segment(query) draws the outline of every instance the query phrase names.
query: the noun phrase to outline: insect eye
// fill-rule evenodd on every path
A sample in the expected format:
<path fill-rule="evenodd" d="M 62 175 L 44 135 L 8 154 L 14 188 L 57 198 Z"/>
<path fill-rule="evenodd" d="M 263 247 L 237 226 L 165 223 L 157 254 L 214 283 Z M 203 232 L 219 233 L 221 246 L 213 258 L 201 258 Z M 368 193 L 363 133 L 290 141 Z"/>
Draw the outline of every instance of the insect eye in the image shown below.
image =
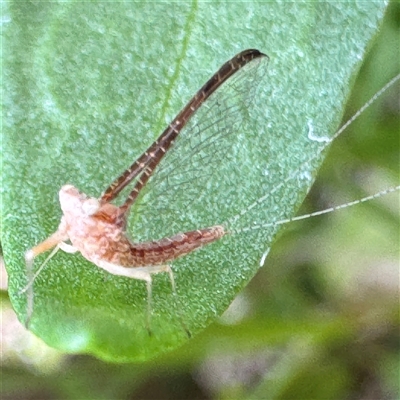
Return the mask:
<path fill-rule="evenodd" d="M 83 202 L 82 207 L 83 212 L 87 215 L 90 216 L 94 214 L 99 210 L 100 206 L 99 202 L 97 199 L 93 198 L 89 198 Z"/>

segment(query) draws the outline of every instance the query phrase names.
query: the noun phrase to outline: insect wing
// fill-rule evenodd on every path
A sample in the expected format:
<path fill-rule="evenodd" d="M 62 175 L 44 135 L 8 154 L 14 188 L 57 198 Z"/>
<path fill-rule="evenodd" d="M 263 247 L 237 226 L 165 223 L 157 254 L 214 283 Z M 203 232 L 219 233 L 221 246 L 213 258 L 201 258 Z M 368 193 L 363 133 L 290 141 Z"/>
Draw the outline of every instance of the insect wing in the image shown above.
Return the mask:
<path fill-rule="evenodd" d="M 243 67 L 222 85 L 202 104 L 179 134 L 173 146 L 155 170 L 144 191 L 144 197 L 134 209 L 135 233 L 149 228 L 148 221 L 152 221 L 155 227 L 165 227 L 164 236 L 184 230 L 197 228 L 180 217 L 188 207 L 192 210 L 198 210 L 204 214 L 195 220 L 201 219 L 202 227 L 212 225 L 217 222 L 214 215 L 205 209 L 214 190 L 218 190 L 218 180 L 225 178 L 218 175 L 221 164 L 234 161 L 235 156 L 232 150 L 236 145 L 245 146 L 246 137 L 243 133 L 251 117 L 251 106 L 267 70 L 268 58 L 262 57 L 251 61 Z M 160 237 L 159 229 L 145 233 L 145 237 Z M 168 219 L 168 226 L 164 225 Z"/>

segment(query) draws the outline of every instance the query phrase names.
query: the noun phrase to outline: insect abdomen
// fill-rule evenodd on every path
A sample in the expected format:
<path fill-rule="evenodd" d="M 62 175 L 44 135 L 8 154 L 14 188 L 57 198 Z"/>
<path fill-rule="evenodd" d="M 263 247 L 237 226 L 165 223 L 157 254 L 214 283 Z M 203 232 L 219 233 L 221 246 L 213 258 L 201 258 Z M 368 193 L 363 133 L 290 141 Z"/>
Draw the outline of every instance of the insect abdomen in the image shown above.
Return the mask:
<path fill-rule="evenodd" d="M 164 238 L 156 241 L 152 241 L 132 244 L 130 250 L 131 255 L 135 262 L 136 266 L 142 265 L 140 266 L 163 264 L 175 259 L 216 240 L 224 236 L 226 232 L 222 226 L 214 226 L 208 228 L 181 233 L 169 238 Z"/>

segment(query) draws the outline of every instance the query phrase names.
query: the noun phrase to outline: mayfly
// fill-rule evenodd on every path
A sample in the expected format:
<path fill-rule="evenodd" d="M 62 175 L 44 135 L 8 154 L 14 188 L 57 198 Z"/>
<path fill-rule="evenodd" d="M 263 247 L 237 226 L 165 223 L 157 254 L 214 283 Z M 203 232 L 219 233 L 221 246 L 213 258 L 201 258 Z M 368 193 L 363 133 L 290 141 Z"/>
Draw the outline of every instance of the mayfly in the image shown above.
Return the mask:
<path fill-rule="evenodd" d="M 59 249 L 69 253 L 79 252 L 89 261 L 112 274 L 145 281 L 147 286 L 147 313 L 146 326 L 150 333 L 150 324 L 152 293 L 152 275 L 163 272 L 169 275 L 173 293 L 176 297 L 176 291 L 173 272 L 168 263 L 222 237 L 228 232 L 221 224 L 182 233 L 158 240 L 135 243 L 130 240 L 126 233 L 128 216 L 132 206 L 160 162 L 174 143 L 181 131 L 196 112 L 207 100 L 244 67 L 255 68 L 262 62 L 267 62 L 268 56 L 253 48 L 241 52 L 223 65 L 201 88 L 153 144 L 124 172 L 110 185 L 98 199 L 87 196 L 71 185 L 64 185 L 59 192 L 59 199 L 63 215 L 57 231 L 42 242 L 26 252 L 25 257 L 29 280 L 22 292 L 29 290 L 26 325 L 30 321 L 33 310 L 33 282 L 43 268 Z M 121 207 L 111 204 L 126 186 L 135 180 L 135 185 Z M 52 249 L 53 250 L 33 276 L 33 260 L 40 254 Z M 236 83 L 239 87 L 242 82 L 238 77 Z M 239 88 L 244 92 L 248 88 Z M 233 108 L 230 112 L 236 112 Z"/>

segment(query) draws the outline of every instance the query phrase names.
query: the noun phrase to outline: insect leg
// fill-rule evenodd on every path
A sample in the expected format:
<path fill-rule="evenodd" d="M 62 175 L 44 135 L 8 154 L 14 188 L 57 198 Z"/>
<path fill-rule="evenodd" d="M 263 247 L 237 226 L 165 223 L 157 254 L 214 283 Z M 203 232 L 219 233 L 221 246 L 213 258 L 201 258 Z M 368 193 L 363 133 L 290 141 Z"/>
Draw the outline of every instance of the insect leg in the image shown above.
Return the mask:
<path fill-rule="evenodd" d="M 64 242 L 62 242 L 58 244 L 58 247 L 63 251 L 69 254 L 73 254 L 79 251 L 78 249 L 73 246 L 68 244 Z"/>
<path fill-rule="evenodd" d="M 172 269 L 170 265 L 159 265 L 161 266 L 156 266 L 152 267 L 151 274 L 166 272 L 168 273 L 174 298 L 175 305 L 176 310 L 178 310 L 179 318 L 183 329 L 186 333 L 189 338 L 191 337 L 191 334 L 184 322 L 180 304 L 179 305 L 179 300 L 177 295 L 175 282 L 173 273 Z M 149 304 L 151 300 L 151 287 L 149 293 L 149 289 L 148 288 L 149 298 Z"/>
<path fill-rule="evenodd" d="M 28 327 L 33 311 L 34 296 L 33 289 L 33 284 L 35 280 L 44 268 L 48 262 L 58 251 L 62 242 L 68 239 L 68 237 L 62 225 L 60 225 L 59 229 L 44 241 L 26 252 L 25 257 L 26 268 L 28 283 L 19 293 L 20 294 L 27 292 L 27 314 L 25 322 L 25 326 Z M 33 275 L 33 267 L 34 259 L 40 254 L 51 249 L 53 250 L 39 268 L 37 272 Z"/>
<path fill-rule="evenodd" d="M 165 265 L 165 270 L 169 275 L 170 280 L 174 298 L 175 299 L 176 309 L 178 310 L 181 324 L 186 333 L 189 338 L 191 337 L 191 334 L 184 322 L 184 321 L 180 306 L 179 301 L 176 290 L 175 282 L 172 269 L 169 265 Z"/>
<path fill-rule="evenodd" d="M 151 275 L 154 274 L 167 272 L 169 276 L 177 310 L 178 310 L 181 324 L 188 337 L 192 336 L 183 321 L 181 310 L 177 303 L 177 296 L 175 282 L 172 269 L 169 265 L 158 265 L 142 267 L 129 268 L 106 262 L 101 262 L 98 266 L 112 274 L 145 281 L 147 290 L 147 305 L 146 328 L 150 336 L 151 334 L 151 325 L 152 303 L 152 279 Z"/>

